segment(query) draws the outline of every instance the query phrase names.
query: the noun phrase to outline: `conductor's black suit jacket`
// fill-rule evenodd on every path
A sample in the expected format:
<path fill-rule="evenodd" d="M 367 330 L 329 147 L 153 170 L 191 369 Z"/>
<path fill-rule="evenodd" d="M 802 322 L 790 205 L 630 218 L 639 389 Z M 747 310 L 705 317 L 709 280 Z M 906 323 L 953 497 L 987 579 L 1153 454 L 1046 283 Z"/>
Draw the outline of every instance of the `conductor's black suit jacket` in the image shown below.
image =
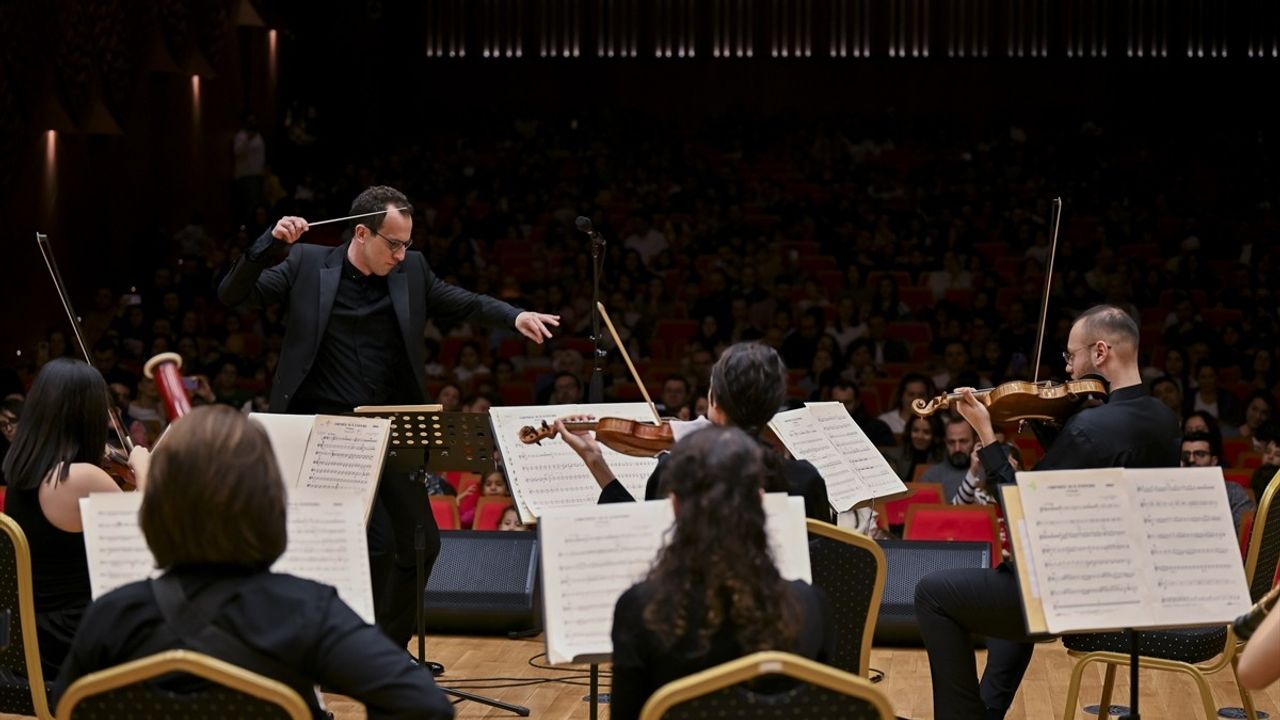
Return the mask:
<path fill-rule="evenodd" d="M 270 267 L 271 249 L 286 246 L 266 232 L 236 262 L 218 286 L 219 300 L 229 306 L 260 307 L 280 303 L 286 312 L 286 334 L 270 396 L 270 412 L 286 413 L 314 364 L 336 297 L 349 242 L 333 247 L 294 243 L 284 261 Z M 387 277 L 387 286 L 414 378 L 415 397 L 395 400 L 409 404 L 427 402 L 423 334 L 427 318 L 474 322 L 484 325 L 512 327 L 520 310 L 504 302 L 445 283 L 433 273 L 421 252 L 408 251 L 404 260 Z"/>

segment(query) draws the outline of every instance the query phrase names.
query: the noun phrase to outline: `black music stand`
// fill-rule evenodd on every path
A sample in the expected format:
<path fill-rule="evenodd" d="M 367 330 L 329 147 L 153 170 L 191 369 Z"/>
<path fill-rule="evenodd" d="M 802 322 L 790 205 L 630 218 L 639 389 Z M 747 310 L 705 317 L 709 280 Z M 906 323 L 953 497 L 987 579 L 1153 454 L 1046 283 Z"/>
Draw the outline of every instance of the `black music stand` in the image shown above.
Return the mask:
<path fill-rule="evenodd" d="M 483 473 L 494 467 L 494 442 L 487 413 L 444 412 L 439 404 L 418 406 L 358 406 L 353 413 L 365 417 L 378 417 L 390 419 L 391 425 L 384 471 L 404 472 L 416 481 L 425 482 L 428 471 L 463 470 Z M 425 532 L 420 524 L 415 533 L 417 573 L 416 598 L 418 653 L 416 660 L 420 665 L 439 665 L 425 660 Z M 440 687 L 446 694 L 505 710 L 520 716 L 529 716 L 530 709 L 472 693 Z"/>

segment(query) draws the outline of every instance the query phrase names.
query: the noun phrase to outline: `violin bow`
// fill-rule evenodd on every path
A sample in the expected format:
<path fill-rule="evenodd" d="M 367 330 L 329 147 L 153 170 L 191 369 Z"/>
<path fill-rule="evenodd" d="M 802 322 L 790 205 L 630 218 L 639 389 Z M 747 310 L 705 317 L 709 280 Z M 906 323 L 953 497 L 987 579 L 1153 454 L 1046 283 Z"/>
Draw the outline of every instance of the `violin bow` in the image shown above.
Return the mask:
<path fill-rule="evenodd" d="M 47 235 L 37 232 L 36 237 L 38 246 L 72 328 L 75 341 L 86 361 L 91 367 L 95 366 L 77 316 L 72 307 L 68 293 L 53 255 L 50 243 Z M 108 410 L 109 418 L 126 454 L 132 451 L 133 443 L 124 426 L 118 409 L 108 388 Z"/>
<path fill-rule="evenodd" d="M 1033 384 L 1037 382 L 1047 319 L 1047 310 L 1049 302 L 1059 231 L 1060 220 L 1062 212 L 1062 198 L 1053 198 L 1051 205 L 1051 223 L 1052 227 L 1051 236 L 1051 248 L 1046 271 L 1046 276 L 1039 323 L 1039 329 L 1034 353 L 1032 357 L 1033 373 Z"/>
<path fill-rule="evenodd" d="M 653 416 L 655 425 L 661 425 L 662 421 L 654 403 L 651 399 L 635 368 L 624 344 L 620 339 L 603 303 L 597 302 L 597 309 L 601 318 L 605 321 L 606 326 L 621 354 L 630 372 Z"/>

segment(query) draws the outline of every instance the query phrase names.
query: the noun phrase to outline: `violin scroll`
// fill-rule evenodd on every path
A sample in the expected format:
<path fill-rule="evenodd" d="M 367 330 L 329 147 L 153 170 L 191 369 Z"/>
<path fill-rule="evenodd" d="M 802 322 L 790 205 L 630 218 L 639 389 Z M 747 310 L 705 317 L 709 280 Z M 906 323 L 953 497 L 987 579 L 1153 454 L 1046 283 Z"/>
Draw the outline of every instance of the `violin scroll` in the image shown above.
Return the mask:
<path fill-rule="evenodd" d="M 939 411 L 949 409 L 951 397 L 945 393 L 927 401 L 921 398 L 913 399 L 911 408 L 914 414 L 923 417 L 928 417 Z"/>
<path fill-rule="evenodd" d="M 529 426 L 522 427 L 518 432 L 518 436 L 521 441 L 526 444 L 540 444 L 542 440 L 554 437 L 556 433 L 555 428 L 543 420 L 539 427 Z"/>

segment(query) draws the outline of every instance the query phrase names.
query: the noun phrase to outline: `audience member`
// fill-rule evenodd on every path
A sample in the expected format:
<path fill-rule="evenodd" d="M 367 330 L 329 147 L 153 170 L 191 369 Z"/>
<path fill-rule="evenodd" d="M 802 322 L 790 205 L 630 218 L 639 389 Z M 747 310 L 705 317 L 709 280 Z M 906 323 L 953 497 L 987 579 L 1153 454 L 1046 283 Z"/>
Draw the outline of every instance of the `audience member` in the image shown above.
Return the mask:
<path fill-rule="evenodd" d="M 1181 467 L 1215 467 L 1221 465 L 1221 446 L 1215 443 L 1214 437 L 1206 432 L 1194 432 L 1184 434 L 1181 441 Z M 1255 506 L 1242 485 L 1224 479 L 1233 520 L 1238 533 L 1246 513 L 1253 511 Z"/>

